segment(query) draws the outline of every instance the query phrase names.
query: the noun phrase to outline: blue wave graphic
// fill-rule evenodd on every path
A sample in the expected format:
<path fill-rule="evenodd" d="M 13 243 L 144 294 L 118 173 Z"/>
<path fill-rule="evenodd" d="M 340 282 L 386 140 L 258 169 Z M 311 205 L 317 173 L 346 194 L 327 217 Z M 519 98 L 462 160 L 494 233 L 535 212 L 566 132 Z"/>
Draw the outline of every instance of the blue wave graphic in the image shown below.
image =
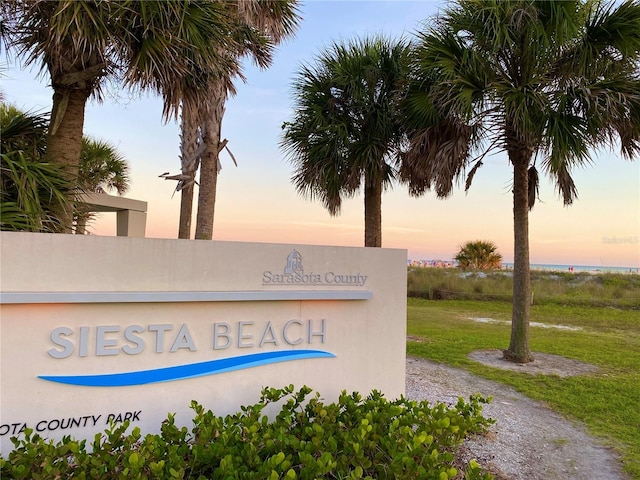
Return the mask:
<path fill-rule="evenodd" d="M 291 350 L 287 351 L 265 352 L 184 365 L 141 371 L 110 374 L 65 376 L 38 376 L 38 378 L 53 382 L 71 385 L 97 387 L 114 387 L 140 385 L 172 381 L 227 372 L 264 365 L 288 361 L 313 358 L 334 358 L 334 354 L 328 352 L 316 350 Z"/>

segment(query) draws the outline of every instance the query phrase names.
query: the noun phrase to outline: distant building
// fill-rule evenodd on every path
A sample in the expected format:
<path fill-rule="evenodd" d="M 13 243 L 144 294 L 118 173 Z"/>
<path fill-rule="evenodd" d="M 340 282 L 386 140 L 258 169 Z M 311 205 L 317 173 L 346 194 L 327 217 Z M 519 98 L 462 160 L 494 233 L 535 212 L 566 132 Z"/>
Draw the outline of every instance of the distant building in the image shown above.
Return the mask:
<path fill-rule="evenodd" d="M 418 260 L 408 259 L 408 266 L 423 268 L 452 268 L 456 266 L 455 261 L 435 260 L 430 260 L 422 259 Z"/>

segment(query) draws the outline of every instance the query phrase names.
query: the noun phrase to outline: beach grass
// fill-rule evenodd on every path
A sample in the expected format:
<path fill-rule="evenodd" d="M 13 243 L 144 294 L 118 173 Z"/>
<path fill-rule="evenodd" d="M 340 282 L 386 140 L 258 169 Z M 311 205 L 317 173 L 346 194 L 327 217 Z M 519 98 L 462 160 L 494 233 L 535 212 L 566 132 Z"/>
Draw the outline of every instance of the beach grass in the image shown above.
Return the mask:
<path fill-rule="evenodd" d="M 532 303 L 537 304 L 571 305 L 588 307 L 597 306 L 640 309 L 640 274 L 604 273 L 531 271 Z M 408 290 L 409 296 L 437 299 L 467 299 L 511 302 L 513 280 L 511 271 L 500 270 L 484 272 L 464 272 L 455 268 L 425 268 L 409 267 L 408 272 Z"/>
<path fill-rule="evenodd" d="M 464 369 L 479 376 L 509 385 L 530 398 L 544 402 L 556 412 L 585 424 L 590 432 L 620 453 L 626 471 L 635 479 L 640 478 L 640 314 L 632 308 L 613 308 L 609 306 L 578 306 L 555 303 L 537 304 L 532 305 L 531 321 L 545 325 L 530 329 L 530 346 L 533 353 L 539 352 L 563 356 L 598 366 L 598 372 L 565 378 L 554 375 L 533 375 L 496 369 L 470 360 L 467 355 L 476 350 L 507 348 L 510 336 L 511 305 L 501 301 L 457 300 L 434 300 L 408 298 L 408 334 L 413 341 L 408 342 L 407 353 Z M 550 326 L 572 327 L 560 328 Z"/>

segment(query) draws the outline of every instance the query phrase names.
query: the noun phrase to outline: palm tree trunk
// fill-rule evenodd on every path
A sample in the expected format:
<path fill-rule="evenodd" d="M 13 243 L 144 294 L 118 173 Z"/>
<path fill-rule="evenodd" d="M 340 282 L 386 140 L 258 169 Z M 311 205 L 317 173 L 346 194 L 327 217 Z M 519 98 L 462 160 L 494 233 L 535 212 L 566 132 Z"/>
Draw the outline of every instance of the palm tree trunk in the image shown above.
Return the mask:
<path fill-rule="evenodd" d="M 194 193 L 193 184 L 187 187 L 184 187 L 181 191 L 181 200 L 180 213 L 178 239 L 189 239 L 191 234 L 191 223 L 193 207 L 193 201 Z"/>
<path fill-rule="evenodd" d="M 198 161 L 194 157 L 198 147 L 198 127 L 197 106 L 193 105 L 188 99 L 184 99 L 182 106 L 181 131 L 181 141 L 182 173 L 192 175 L 194 180 L 198 166 Z M 181 193 L 181 201 L 178 238 L 183 239 L 189 239 L 191 235 L 191 226 L 193 210 L 194 184 L 191 184 L 182 188 Z"/>
<path fill-rule="evenodd" d="M 90 213 L 87 211 L 83 211 L 84 209 L 79 208 L 76 214 L 76 223 L 75 234 L 80 235 L 84 235 L 86 232 L 86 228 L 87 222 L 89 218 Z"/>
<path fill-rule="evenodd" d="M 208 109 L 206 116 L 200 116 L 205 119 L 204 138 L 207 147 L 202 157 L 201 166 L 196 229 L 195 238 L 200 239 L 211 240 L 213 236 L 213 227 L 217 186 L 219 157 L 221 141 L 221 129 L 225 103 L 227 94 L 226 87 L 223 82 L 215 82 L 209 90 Z"/>
<path fill-rule="evenodd" d="M 89 89 L 57 88 L 54 91 L 51 118 L 51 124 L 47 136 L 47 148 L 46 157 L 47 161 L 61 163 L 68 166 L 69 173 L 73 178 L 77 178 L 81 151 L 85 108 L 90 93 Z M 58 215 L 62 226 L 62 233 L 72 233 L 73 215 L 72 211 L 61 210 Z"/>
<path fill-rule="evenodd" d="M 382 208 L 381 204 L 382 198 L 382 179 L 379 175 L 372 179 L 365 179 L 364 197 L 365 207 L 364 218 L 365 224 L 365 247 L 382 247 L 382 234 L 381 230 L 382 220 Z"/>
<path fill-rule="evenodd" d="M 513 186 L 514 243 L 513 299 L 511 338 L 509 348 L 504 353 L 504 359 L 518 363 L 527 363 L 533 361 L 529 346 L 530 296 L 531 289 L 530 284 L 528 221 L 529 206 L 528 197 L 528 169 L 530 157 L 525 151 L 509 152 L 514 167 Z"/>

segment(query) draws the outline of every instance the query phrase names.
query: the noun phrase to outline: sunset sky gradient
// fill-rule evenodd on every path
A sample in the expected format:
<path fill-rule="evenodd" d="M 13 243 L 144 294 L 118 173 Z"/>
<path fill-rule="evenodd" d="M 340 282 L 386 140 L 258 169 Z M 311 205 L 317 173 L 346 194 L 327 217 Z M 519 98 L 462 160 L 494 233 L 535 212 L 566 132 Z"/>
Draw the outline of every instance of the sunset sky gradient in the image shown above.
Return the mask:
<path fill-rule="evenodd" d="M 391 37 L 410 36 L 445 3 L 432 1 L 309 1 L 301 6 L 303 20 L 296 36 L 279 47 L 272 67 L 264 72 L 246 63 L 247 84 L 237 81 L 238 95 L 227 102 L 222 134 L 238 162 L 237 169 L 225 151 L 221 156 L 223 167 L 219 177 L 213 240 L 361 246 L 364 238 L 362 193 L 344 202 L 340 215 L 332 218 L 320 203 L 299 197 L 290 181 L 293 169 L 279 146 L 282 123 L 292 117 L 291 82 L 302 63 L 313 63 L 315 55 L 332 42 L 381 33 Z M 548 177 L 541 179 L 540 200 L 530 214 L 530 263 L 574 265 L 640 267 L 640 161 L 627 162 L 614 150 L 593 153 L 593 164 L 573 173 L 580 197 L 572 206 L 565 208 Z M 494 241 L 507 262 L 513 262 L 512 200 L 510 186 L 512 173 L 505 153 L 487 158 L 466 195 L 461 185 L 448 200 L 438 200 L 432 192 L 418 199 L 410 197 L 405 186 L 397 185 L 383 196 L 383 247 L 407 249 L 409 258 L 450 260 L 461 243 L 478 239 Z M 126 196 L 148 202 L 147 237 L 177 238 L 180 197 L 172 194 L 176 184 L 158 177 L 164 172 L 179 173 L 178 144 L 179 127 L 175 121 L 161 122 L 162 103 L 157 97 L 133 95 L 113 84 L 107 86 L 103 105 L 91 100 L 86 111 L 84 134 L 113 143 L 129 161 L 133 187 Z M 36 68 L 21 71 L 19 62 L 2 53 L 0 87 L 6 101 L 28 111 L 50 111 L 52 91 Z M 89 229 L 96 234 L 115 235 L 115 215 L 106 214 Z"/>

